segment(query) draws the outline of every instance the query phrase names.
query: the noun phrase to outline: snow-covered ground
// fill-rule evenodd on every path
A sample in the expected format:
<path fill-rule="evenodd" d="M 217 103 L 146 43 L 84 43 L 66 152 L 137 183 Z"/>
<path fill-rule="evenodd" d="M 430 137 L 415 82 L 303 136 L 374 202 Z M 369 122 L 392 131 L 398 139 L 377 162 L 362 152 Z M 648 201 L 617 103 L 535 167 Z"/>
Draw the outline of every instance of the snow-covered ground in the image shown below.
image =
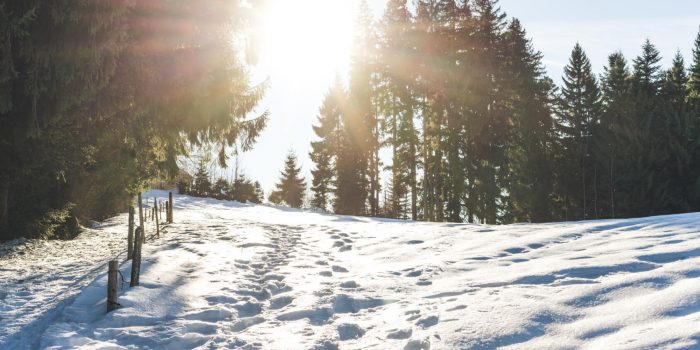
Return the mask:
<path fill-rule="evenodd" d="M 700 213 L 639 219 L 499 226 L 418 223 L 319 214 L 272 207 L 176 196 L 175 221 L 160 238 L 144 246 L 141 286 L 120 290 L 121 309 L 105 314 L 106 279 L 104 262 L 125 245 L 126 219 L 122 215 L 70 242 L 16 241 L 0 246 L 0 349 L 43 348 L 177 349 L 196 348 L 291 349 L 404 349 L 577 348 L 606 349 L 633 348 L 700 348 Z M 122 272 L 128 279 L 130 263 L 122 264 Z M 153 191 L 148 197 L 165 194 Z"/>

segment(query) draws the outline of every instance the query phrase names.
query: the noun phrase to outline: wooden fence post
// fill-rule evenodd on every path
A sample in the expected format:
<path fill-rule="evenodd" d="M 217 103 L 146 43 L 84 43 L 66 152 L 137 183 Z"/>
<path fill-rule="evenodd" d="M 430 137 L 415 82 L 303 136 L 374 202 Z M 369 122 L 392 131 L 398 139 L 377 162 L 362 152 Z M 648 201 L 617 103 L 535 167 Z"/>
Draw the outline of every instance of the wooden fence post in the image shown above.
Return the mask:
<path fill-rule="evenodd" d="M 138 227 L 136 230 L 136 237 L 134 248 L 134 255 L 132 260 L 132 264 L 130 284 L 131 287 L 138 286 L 139 284 L 142 245 L 143 241 L 142 236 L 144 236 L 142 227 Z"/>
<path fill-rule="evenodd" d="M 129 206 L 128 227 L 128 239 L 127 260 L 132 259 L 133 253 L 134 235 L 135 217 L 134 219 L 135 214 L 135 210 L 133 206 Z"/>
<path fill-rule="evenodd" d="M 159 236 L 160 231 L 159 227 L 159 223 L 158 208 L 158 204 L 154 197 L 154 212 L 156 227 L 156 234 L 158 238 Z"/>
<path fill-rule="evenodd" d="M 144 218 L 142 202 L 142 196 L 140 192 L 138 195 L 139 216 L 139 220 L 140 226 L 142 229 L 143 232 L 144 224 Z M 144 234 L 139 237 L 143 240 L 145 236 L 145 234 Z"/>
<path fill-rule="evenodd" d="M 118 280 L 119 264 L 118 260 L 110 260 L 108 266 L 108 275 L 107 294 L 108 292 L 107 301 L 107 312 L 114 310 L 120 306 L 117 300 L 117 290 Z"/>
<path fill-rule="evenodd" d="M 168 223 L 173 223 L 173 196 L 172 192 L 169 192 L 169 204 L 168 209 L 169 209 L 167 217 L 168 219 Z"/>

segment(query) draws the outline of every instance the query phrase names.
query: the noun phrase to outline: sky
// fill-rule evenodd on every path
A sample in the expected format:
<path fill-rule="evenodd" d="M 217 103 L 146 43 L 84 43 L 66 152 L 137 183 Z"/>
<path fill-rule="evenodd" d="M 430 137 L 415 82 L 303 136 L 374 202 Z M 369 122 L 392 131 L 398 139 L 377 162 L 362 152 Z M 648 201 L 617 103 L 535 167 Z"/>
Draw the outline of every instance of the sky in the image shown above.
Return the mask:
<path fill-rule="evenodd" d="M 315 140 L 312 126 L 316 121 L 321 101 L 337 73 L 346 76 L 352 33 L 352 27 L 357 0 L 278 0 L 273 2 L 266 16 L 270 20 L 265 29 L 261 60 L 253 70 L 253 82 L 269 79 L 270 87 L 257 112 L 269 110 L 271 116 L 267 127 L 252 150 L 239 157 L 239 169 L 251 178 L 259 181 L 268 194 L 278 179 L 287 153 L 292 150 L 296 153 L 308 184 L 313 164 L 309 158 L 310 142 Z M 523 24 L 536 49 L 542 52 L 548 75 L 560 85 L 562 72 L 575 43 L 579 42 L 591 60 L 595 73 L 602 73 L 609 54 L 619 50 L 630 60 L 639 54 L 641 46 L 648 37 L 664 55 L 663 66 L 668 67 L 676 51 L 680 50 L 689 66 L 694 40 L 700 28 L 700 0 L 667 0 L 662 2 L 649 0 L 501 0 L 499 4 L 509 17 L 517 17 Z M 382 15 L 386 0 L 368 0 L 376 18 Z"/>

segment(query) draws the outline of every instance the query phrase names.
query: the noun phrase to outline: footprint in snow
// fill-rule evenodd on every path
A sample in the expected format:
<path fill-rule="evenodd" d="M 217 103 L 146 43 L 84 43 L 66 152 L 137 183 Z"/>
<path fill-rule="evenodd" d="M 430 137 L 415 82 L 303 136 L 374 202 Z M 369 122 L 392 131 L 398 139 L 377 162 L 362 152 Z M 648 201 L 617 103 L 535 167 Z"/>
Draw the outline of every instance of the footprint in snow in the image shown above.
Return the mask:
<path fill-rule="evenodd" d="M 346 273 L 349 271 L 345 268 L 337 265 L 332 266 L 332 272 L 342 273 Z"/>
<path fill-rule="evenodd" d="M 342 341 L 353 339 L 361 338 L 366 332 L 356 324 L 339 324 L 337 328 L 339 335 L 339 339 Z"/>
<path fill-rule="evenodd" d="M 232 326 L 232 330 L 235 332 L 239 332 L 243 331 L 252 326 L 265 322 L 265 319 L 262 317 L 253 317 L 249 318 L 244 318 L 239 321 Z"/>
<path fill-rule="evenodd" d="M 424 329 L 429 328 L 435 325 L 439 322 L 439 317 L 436 315 L 432 315 L 418 320 L 415 324 L 418 326 Z"/>
<path fill-rule="evenodd" d="M 269 291 L 265 289 L 261 289 L 263 290 L 239 290 L 234 292 L 236 293 L 243 296 L 250 296 L 260 301 L 266 300 L 270 299 L 271 295 Z"/>
<path fill-rule="evenodd" d="M 337 350 L 339 349 L 338 344 L 330 340 L 326 340 L 319 343 L 312 348 L 314 350 Z"/>
<path fill-rule="evenodd" d="M 217 329 L 216 324 L 209 323 L 203 322 L 198 322 L 194 321 L 183 325 L 182 330 L 182 334 L 192 333 L 196 333 L 204 335 L 211 335 L 216 333 Z"/>
<path fill-rule="evenodd" d="M 226 320 L 231 318 L 232 314 L 229 310 L 222 308 L 213 308 L 211 309 L 206 309 L 198 311 L 191 312 L 185 315 L 181 316 L 182 319 L 188 320 L 201 321 L 214 322 Z"/>
<path fill-rule="evenodd" d="M 280 309 L 292 303 L 293 299 L 292 297 L 288 296 L 280 296 L 282 297 L 275 298 L 270 301 L 270 309 Z"/>
<path fill-rule="evenodd" d="M 358 288 L 359 285 L 354 281 L 351 280 L 351 281 L 342 282 L 340 285 L 341 288 L 348 289 L 353 289 Z"/>
<path fill-rule="evenodd" d="M 234 304 L 240 301 L 236 298 L 228 296 L 210 296 L 205 298 L 205 299 L 210 305 L 225 304 Z"/>
<path fill-rule="evenodd" d="M 519 247 L 513 247 L 515 248 L 510 248 L 503 250 L 507 253 L 512 254 L 519 254 L 524 252 L 527 250 L 524 248 Z"/>
<path fill-rule="evenodd" d="M 277 281 L 281 281 L 286 278 L 285 277 L 285 276 L 277 274 L 267 274 L 263 279 L 263 281 L 273 281 L 271 280 Z"/>
<path fill-rule="evenodd" d="M 405 345 L 404 350 L 429 350 L 430 348 L 430 344 L 429 340 L 425 339 L 426 340 L 411 340 Z"/>
<path fill-rule="evenodd" d="M 406 328 L 408 329 L 390 330 L 386 337 L 389 339 L 407 339 L 411 337 L 412 335 L 412 329 L 410 328 Z"/>
<path fill-rule="evenodd" d="M 259 303 L 248 302 L 241 304 L 232 306 L 238 311 L 239 317 L 243 318 L 247 317 L 256 316 L 262 312 L 262 305 Z"/>
<path fill-rule="evenodd" d="M 422 275 L 423 271 L 421 270 L 416 270 L 409 272 L 405 275 L 408 277 L 417 277 Z"/>
<path fill-rule="evenodd" d="M 265 288 L 272 296 L 286 292 L 290 291 L 293 289 L 291 287 L 287 285 L 283 282 L 277 281 L 268 281 L 268 282 Z"/>
<path fill-rule="evenodd" d="M 406 320 L 408 321 L 412 321 L 417 319 L 420 318 L 420 310 L 409 310 L 405 312 L 404 315 L 409 316 Z"/>
<path fill-rule="evenodd" d="M 420 318 L 420 314 L 416 314 L 406 318 L 406 321 L 413 321 Z"/>
<path fill-rule="evenodd" d="M 468 307 L 465 305 L 459 305 L 457 306 L 456 306 L 452 308 L 445 310 L 448 311 L 455 311 L 465 309 Z"/>

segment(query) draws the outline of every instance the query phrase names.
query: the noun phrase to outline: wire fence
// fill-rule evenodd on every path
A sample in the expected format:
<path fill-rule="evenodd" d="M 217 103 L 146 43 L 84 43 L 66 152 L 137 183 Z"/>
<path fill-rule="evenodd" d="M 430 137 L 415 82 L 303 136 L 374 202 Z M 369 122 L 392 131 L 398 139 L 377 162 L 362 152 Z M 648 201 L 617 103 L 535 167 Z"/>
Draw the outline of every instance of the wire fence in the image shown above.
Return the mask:
<path fill-rule="evenodd" d="M 139 285 L 142 251 L 142 244 L 153 241 L 160 237 L 161 232 L 166 233 L 165 226 L 173 222 L 173 199 L 172 192 L 169 192 L 167 201 L 161 201 L 159 206 L 158 198 L 153 198 L 153 206 L 147 207 L 145 215 L 142 194 L 139 193 L 137 201 L 139 226 L 134 228 L 136 211 L 132 205 L 129 209 L 129 216 L 127 242 L 127 249 L 121 251 L 112 259 L 107 262 L 108 269 L 107 302 L 107 312 L 117 309 L 120 305 L 118 302 L 118 290 L 125 290 L 126 280 L 121 271 L 121 266 L 131 259 L 131 274 L 129 284 L 131 288 Z M 155 225 L 155 232 L 148 236 L 146 236 L 146 222 L 150 219 Z M 166 219 L 163 223 L 162 216 L 164 211 L 166 215 Z M 126 253 L 126 257 L 120 262 L 120 257 Z M 104 264 L 100 268 L 104 269 Z"/>

